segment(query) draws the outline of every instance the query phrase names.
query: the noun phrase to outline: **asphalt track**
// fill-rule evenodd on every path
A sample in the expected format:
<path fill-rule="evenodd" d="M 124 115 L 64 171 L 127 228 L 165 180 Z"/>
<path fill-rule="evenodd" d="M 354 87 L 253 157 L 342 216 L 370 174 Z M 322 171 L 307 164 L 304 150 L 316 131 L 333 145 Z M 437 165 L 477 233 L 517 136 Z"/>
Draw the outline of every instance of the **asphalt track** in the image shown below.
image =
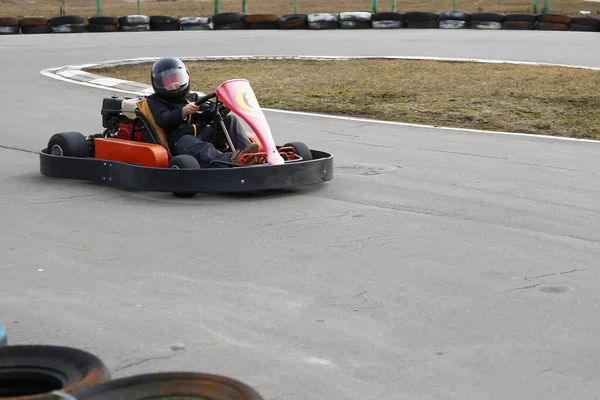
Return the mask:
<path fill-rule="evenodd" d="M 100 100 L 111 92 L 57 81 L 39 74 L 43 68 L 132 57 L 223 55 L 383 55 L 472 57 L 600 66 L 597 33 L 375 30 L 322 32 L 164 32 L 0 37 L 0 108 L 2 261 L 0 271 L 0 318 L 6 325 L 10 343 L 49 343 L 80 347 L 101 356 L 116 377 L 156 371 L 189 370 L 225 374 L 254 386 L 267 399 L 593 399 L 600 390 L 600 351 L 597 345 L 600 220 L 598 163 L 600 147 L 597 143 L 389 125 L 266 112 L 278 142 L 296 139 L 335 154 L 335 179 L 321 186 L 264 195 L 230 196 L 208 195 L 182 200 L 167 194 L 123 191 L 80 182 L 50 179 L 39 175 L 38 152 L 54 132 L 76 130 L 87 133 L 100 131 Z"/>

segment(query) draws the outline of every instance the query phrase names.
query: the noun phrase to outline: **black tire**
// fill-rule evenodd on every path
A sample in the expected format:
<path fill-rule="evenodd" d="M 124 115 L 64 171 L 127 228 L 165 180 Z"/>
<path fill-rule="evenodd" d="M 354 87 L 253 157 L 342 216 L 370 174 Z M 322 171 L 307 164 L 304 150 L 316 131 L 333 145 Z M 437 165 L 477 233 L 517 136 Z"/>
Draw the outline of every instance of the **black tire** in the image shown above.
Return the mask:
<path fill-rule="evenodd" d="M 18 34 L 20 28 L 17 26 L 0 26 L 0 35 Z"/>
<path fill-rule="evenodd" d="M 21 33 L 24 34 L 40 34 L 51 33 L 53 28 L 49 25 L 27 25 L 21 27 Z"/>
<path fill-rule="evenodd" d="M 114 32 L 118 31 L 118 25 L 116 24 L 110 25 L 112 24 L 88 24 L 85 29 L 89 32 Z"/>
<path fill-rule="evenodd" d="M 243 21 L 239 22 L 223 23 L 217 23 L 213 22 L 213 30 L 242 30 L 246 29 L 246 23 Z"/>
<path fill-rule="evenodd" d="M 277 22 L 280 29 L 299 29 L 304 28 L 304 29 L 308 28 L 307 14 L 287 14 L 289 15 L 284 15 L 279 18 Z"/>
<path fill-rule="evenodd" d="M 270 30 L 277 29 L 279 28 L 277 22 L 264 22 L 262 23 L 248 23 L 246 24 L 246 28 L 250 30 Z"/>
<path fill-rule="evenodd" d="M 471 19 L 472 21 L 493 22 L 504 22 L 506 15 L 502 13 L 482 12 L 478 12 L 476 13 L 472 13 L 471 15 Z"/>
<path fill-rule="evenodd" d="M 139 32 L 150 31 L 150 24 L 119 24 L 119 31 L 130 32 Z"/>
<path fill-rule="evenodd" d="M 160 23 L 150 24 L 150 30 L 153 31 L 179 31 L 180 27 L 179 23 L 175 22 L 177 23 Z"/>
<path fill-rule="evenodd" d="M 372 27 L 372 21 L 356 20 L 346 20 L 344 21 L 340 21 L 340 28 L 343 29 L 371 29 Z"/>
<path fill-rule="evenodd" d="M 412 12 L 407 12 L 404 14 L 404 18 L 410 26 L 410 24 L 416 22 L 432 21 L 436 21 L 436 23 L 438 19 L 438 15 L 437 13 L 429 12 L 422 12 L 410 11 Z"/>
<path fill-rule="evenodd" d="M 14 26 L 18 27 L 19 25 L 19 19 L 16 17 L 0 17 L 0 26 Z"/>
<path fill-rule="evenodd" d="M 572 21 L 572 24 L 579 25 L 587 25 L 596 28 L 600 27 L 600 19 L 592 17 L 574 17 Z"/>
<path fill-rule="evenodd" d="M 504 30 L 535 30 L 536 27 L 535 22 L 525 21 L 505 21 L 502 26 Z"/>
<path fill-rule="evenodd" d="M 312 154 L 309 148 L 305 143 L 301 142 L 291 142 L 284 144 L 283 147 L 292 147 L 296 150 L 296 154 L 298 154 L 304 160 L 312 160 L 313 158 Z"/>
<path fill-rule="evenodd" d="M 464 29 L 468 28 L 469 24 L 469 22 L 468 21 L 460 20 L 452 20 L 448 19 L 450 20 L 440 20 L 439 23 L 439 28 L 442 29 Z"/>
<path fill-rule="evenodd" d="M 77 390 L 82 390 L 110 380 L 110 373 L 104 364 L 97 356 L 77 348 L 45 345 L 12 345 L 0 347 L 0 398 L 12 397 L 22 399 L 38 399 L 51 398 L 50 392 L 57 390 L 70 394 Z"/>
<path fill-rule="evenodd" d="M 449 20 L 466 21 L 470 21 L 471 17 L 471 15 L 465 12 L 459 11 L 449 10 L 443 12 L 439 14 L 439 20 Z"/>
<path fill-rule="evenodd" d="M 372 15 L 372 21 L 390 21 L 394 20 L 401 21 L 405 21 L 405 17 L 404 13 L 394 12 L 380 12 Z"/>
<path fill-rule="evenodd" d="M 49 25 L 54 26 L 72 24 L 84 24 L 86 19 L 82 16 L 76 15 L 62 15 L 64 16 L 59 16 L 52 18 L 49 19 L 48 22 Z"/>
<path fill-rule="evenodd" d="M 91 153 L 91 148 L 90 143 L 80 132 L 64 132 L 55 134 L 51 137 L 48 143 L 47 150 L 50 154 L 61 156 L 81 158 L 88 157 Z"/>
<path fill-rule="evenodd" d="M 217 13 L 212 16 L 212 22 L 216 25 L 236 23 L 244 22 L 245 17 L 246 13 L 236 12 L 227 12 L 223 13 Z"/>
<path fill-rule="evenodd" d="M 254 388 L 244 383 L 229 377 L 202 373 L 184 372 L 165 372 L 163 373 L 153 373 L 131 376 L 112 380 L 74 393 L 73 397 L 79 400 L 99 400 L 126 399 L 130 400 L 179 398 L 194 399 L 229 400 L 265 400 Z"/>
<path fill-rule="evenodd" d="M 339 27 L 339 22 L 333 21 L 327 21 L 323 22 L 309 22 L 309 29 L 318 29 L 316 30 L 323 29 L 338 29 Z"/>
<path fill-rule="evenodd" d="M 119 17 L 118 20 L 119 25 L 141 25 L 150 24 L 150 17 L 145 15 L 140 15 L 134 14 L 136 15 L 127 15 Z"/>
<path fill-rule="evenodd" d="M 88 18 L 88 24 L 101 25 L 117 25 L 118 23 L 118 17 L 110 16 L 95 16 Z"/>
<path fill-rule="evenodd" d="M 153 15 L 149 17 L 149 22 L 151 25 L 154 24 L 175 24 L 179 23 L 179 19 L 177 17 L 158 15 Z"/>
<path fill-rule="evenodd" d="M 579 24 L 572 23 L 574 24 L 569 25 L 569 31 L 573 31 L 590 32 L 597 32 L 599 28 L 591 25 Z"/>
<path fill-rule="evenodd" d="M 52 27 L 52 32 L 55 33 L 84 33 L 87 27 L 83 24 L 64 24 L 62 25 L 56 25 Z"/>
<path fill-rule="evenodd" d="M 530 14 L 522 13 L 520 14 L 507 14 L 504 21 L 517 22 L 534 22 L 537 20 L 537 16 L 534 14 Z"/>
<path fill-rule="evenodd" d="M 407 21 L 406 25 L 407 29 L 436 29 L 440 26 L 437 20 L 430 20 L 428 21 Z"/>
<path fill-rule="evenodd" d="M 197 159 L 190 155 L 179 155 L 172 158 L 169 162 L 169 168 L 186 169 L 201 169 L 200 165 Z M 180 198 L 188 198 L 192 197 L 197 193 L 191 192 L 174 192 L 173 195 Z"/>

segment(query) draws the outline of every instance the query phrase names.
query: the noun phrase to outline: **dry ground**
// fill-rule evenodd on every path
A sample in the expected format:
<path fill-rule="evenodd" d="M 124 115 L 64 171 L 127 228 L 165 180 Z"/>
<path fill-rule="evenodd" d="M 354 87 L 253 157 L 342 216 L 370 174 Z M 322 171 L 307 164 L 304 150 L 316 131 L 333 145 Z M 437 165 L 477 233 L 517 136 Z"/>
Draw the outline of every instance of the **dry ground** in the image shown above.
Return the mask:
<path fill-rule="evenodd" d="M 214 14 L 214 0 L 140 0 L 140 13 L 147 15 L 193 16 Z M 0 15 L 9 16 L 29 16 L 34 15 L 52 17 L 59 14 L 59 0 L 0 0 Z M 456 0 L 457 9 L 468 12 L 485 11 L 511 13 L 524 12 L 533 13 L 533 0 Z M 308 0 L 297 0 L 297 13 L 360 11 L 372 11 L 372 0 L 336 0 L 332 1 Z M 580 0 L 549 0 L 550 12 L 579 16 L 580 10 L 589 10 L 594 15 L 600 14 L 600 3 Z M 247 0 L 247 13 L 270 13 L 280 15 L 293 13 L 293 0 Z M 396 11 L 426 11 L 439 12 L 452 9 L 452 0 L 397 0 Z M 101 0 L 103 15 L 119 16 L 137 13 L 137 0 Z M 64 0 L 64 9 L 66 14 L 74 14 L 88 17 L 96 14 L 96 0 Z M 242 11 L 242 0 L 220 0 L 220 12 Z M 377 11 L 391 11 L 392 0 L 378 0 Z M 543 6 L 543 0 L 539 0 L 540 12 Z"/>
<path fill-rule="evenodd" d="M 292 60 L 248 60 L 188 62 L 194 91 L 211 92 L 225 79 L 244 78 L 249 80 L 262 107 L 314 112 L 406 122 L 457 127 L 600 139 L 600 71 L 558 67 L 406 60 L 370 60 L 328 61 Z M 150 84 L 149 77 L 150 64 L 140 64 L 103 69 L 89 69 L 93 73 Z"/>

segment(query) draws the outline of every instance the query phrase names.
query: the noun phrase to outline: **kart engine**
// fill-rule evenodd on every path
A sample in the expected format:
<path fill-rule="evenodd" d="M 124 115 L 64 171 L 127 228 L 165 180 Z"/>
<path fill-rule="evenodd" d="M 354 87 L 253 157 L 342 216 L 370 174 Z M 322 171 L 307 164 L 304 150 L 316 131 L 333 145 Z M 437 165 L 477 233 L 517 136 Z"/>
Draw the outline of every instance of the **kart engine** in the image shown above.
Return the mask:
<path fill-rule="evenodd" d="M 102 126 L 110 130 L 116 130 L 119 123 L 131 123 L 135 118 L 135 108 L 139 99 L 133 98 L 112 96 L 104 99 L 103 100 L 101 112 L 102 118 Z"/>

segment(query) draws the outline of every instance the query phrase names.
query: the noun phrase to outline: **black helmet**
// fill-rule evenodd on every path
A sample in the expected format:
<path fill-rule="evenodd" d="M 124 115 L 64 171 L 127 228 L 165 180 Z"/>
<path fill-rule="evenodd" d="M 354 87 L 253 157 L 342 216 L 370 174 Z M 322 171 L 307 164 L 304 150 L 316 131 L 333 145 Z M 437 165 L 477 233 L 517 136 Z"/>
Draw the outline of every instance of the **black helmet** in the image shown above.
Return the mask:
<path fill-rule="evenodd" d="M 181 100 L 190 93 L 190 75 L 184 63 L 178 58 L 167 57 L 160 59 L 153 64 L 151 72 L 151 80 L 154 92 L 164 99 Z"/>

